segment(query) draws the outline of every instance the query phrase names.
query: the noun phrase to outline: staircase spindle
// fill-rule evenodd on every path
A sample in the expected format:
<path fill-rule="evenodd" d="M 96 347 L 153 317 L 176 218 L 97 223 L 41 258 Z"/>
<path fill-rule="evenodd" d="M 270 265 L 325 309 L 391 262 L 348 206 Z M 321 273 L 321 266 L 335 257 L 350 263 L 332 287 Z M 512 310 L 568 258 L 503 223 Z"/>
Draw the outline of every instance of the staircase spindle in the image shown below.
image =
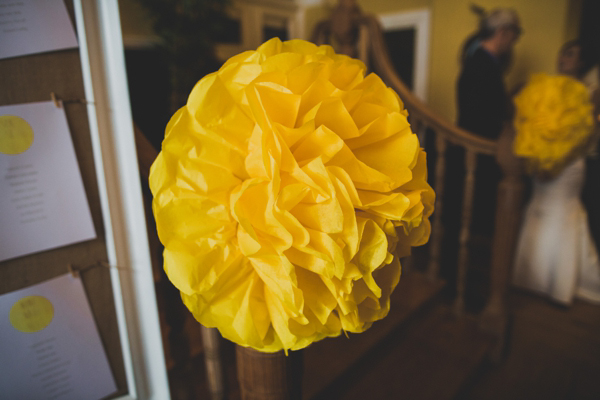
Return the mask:
<path fill-rule="evenodd" d="M 427 127 L 422 119 L 413 115 L 409 112 L 409 121 L 411 125 L 412 130 L 417 136 L 421 145 L 424 146 L 425 141 L 425 131 Z M 414 260 L 412 256 L 408 256 L 401 260 L 402 270 L 403 273 L 407 273 L 413 270 L 414 264 Z"/>
<path fill-rule="evenodd" d="M 493 334 L 499 339 L 492 355 L 492 361 L 499 362 L 504 350 L 509 317 L 508 312 L 508 290 L 516 247 L 516 242 L 521 224 L 524 189 L 523 175 L 524 171 L 523 161 L 514 155 L 513 151 L 514 131 L 512 124 L 507 124 L 498 141 L 498 151 L 496 157 L 504 175 L 498 187 L 496 216 L 495 217 L 495 232 L 493 240 L 490 276 L 490 294 L 488 302 L 481 316 L 481 325 L 483 329 Z"/>
<path fill-rule="evenodd" d="M 431 241 L 430 260 L 427 270 L 428 276 L 432 281 L 438 279 L 440 267 L 441 250 L 441 246 L 443 235 L 443 226 L 441 218 L 442 217 L 445 171 L 447 142 L 442 135 L 437 134 L 435 143 L 437 155 L 435 170 L 435 178 L 434 187 L 436 194 L 434 218 Z"/>
<path fill-rule="evenodd" d="M 466 282 L 469 257 L 468 247 L 470 235 L 470 227 L 472 216 L 472 211 L 474 192 L 475 179 L 476 159 L 477 153 L 467 149 L 465 156 L 465 164 L 466 172 L 464 189 L 463 193 L 462 216 L 461 226 L 459 240 L 459 248 L 457 278 L 457 294 L 454 306 L 454 311 L 456 315 L 461 315 L 464 311 Z"/>

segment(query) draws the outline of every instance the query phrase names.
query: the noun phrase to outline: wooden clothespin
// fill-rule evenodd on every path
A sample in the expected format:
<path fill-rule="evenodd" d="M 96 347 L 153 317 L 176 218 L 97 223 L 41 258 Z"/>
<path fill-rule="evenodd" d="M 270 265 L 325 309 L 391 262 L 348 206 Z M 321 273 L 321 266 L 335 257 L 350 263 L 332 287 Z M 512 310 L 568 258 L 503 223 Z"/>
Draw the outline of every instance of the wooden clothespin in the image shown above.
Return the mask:
<path fill-rule="evenodd" d="M 79 278 L 80 276 L 79 272 L 78 270 L 73 268 L 72 264 L 68 263 L 70 264 L 67 264 L 68 271 L 69 271 L 73 278 Z"/>
<path fill-rule="evenodd" d="M 67 268 L 70 274 L 75 278 L 81 277 L 81 273 L 90 269 L 92 269 L 98 267 L 103 267 L 109 269 L 113 268 L 118 269 L 124 269 L 126 268 L 116 266 L 112 266 L 106 261 L 100 260 L 93 264 L 82 267 L 76 268 L 71 264 L 67 264 Z"/>
<path fill-rule="evenodd" d="M 111 269 L 113 268 L 119 270 L 124 270 L 128 268 L 117 266 L 116 265 L 114 266 L 111 265 L 106 261 L 101 260 L 97 262 L 97 265 L 99 265 L 106 268 Z"/>
<path fill-rule="evenodd" d="M 61 108 L 61 106 L 60 102 L 53 91 L 52 93 L 51 91 L 50 95 L 51 99 L 53 102 L 56 108 Z"/>

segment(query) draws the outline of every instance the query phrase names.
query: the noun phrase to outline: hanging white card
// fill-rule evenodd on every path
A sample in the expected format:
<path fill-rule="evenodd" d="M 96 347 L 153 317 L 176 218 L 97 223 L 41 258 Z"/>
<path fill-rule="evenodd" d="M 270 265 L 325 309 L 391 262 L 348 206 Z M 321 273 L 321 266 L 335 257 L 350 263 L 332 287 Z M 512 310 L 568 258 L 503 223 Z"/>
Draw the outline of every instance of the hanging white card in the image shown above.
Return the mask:
<path fill-rule="evenodd" d="M 113 393 L 117 390 L 80 278 L 67 274 L 42 283 L 9 293 L 0 296 L 0 358 L 4 370 L 0 376 L 0 397 L 10 399 L 97 400 Z"/>
<path fill-rule="evenodd" d="M 56 107 L 53 102 L 43 102 L 0 107 L 0 261 L 95 238 L 96 235 L 66 119 L 64 109 Z"/>
<path fill-rule="evenodd" d="M 78 45 L 73 26 L 69 17 L 63 0 L 0 0 L 0 59 L 78 47 Z"/>

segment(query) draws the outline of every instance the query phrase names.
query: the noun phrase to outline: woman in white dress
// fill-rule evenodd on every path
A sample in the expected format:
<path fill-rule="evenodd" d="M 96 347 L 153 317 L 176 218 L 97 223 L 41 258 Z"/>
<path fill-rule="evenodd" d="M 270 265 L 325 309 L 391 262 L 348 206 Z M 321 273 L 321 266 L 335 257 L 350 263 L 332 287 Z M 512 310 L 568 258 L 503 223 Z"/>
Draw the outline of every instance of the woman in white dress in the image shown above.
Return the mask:
<path fill-rule="evenodd" d="M 559 174 L 551 179 L 534 176 L 532 197 L 526 209 L 517 249 L 513 278 L 513 282 L 516 286 L 542 294 L 559 303 L 567 306 L 576 297 L 600 304 L 600 266 L 597 250 L 590 234 L 586 212 L 580 198 L 585 176 L 585 154 L 572 157 Z M 559 55 L 558 69 L 560 73 L 579 78 L 578 73 L 581 69 L 580 45 L 574 42 L 564 45 Z M 599 88 L 588 87 L 591 93 Z"/>

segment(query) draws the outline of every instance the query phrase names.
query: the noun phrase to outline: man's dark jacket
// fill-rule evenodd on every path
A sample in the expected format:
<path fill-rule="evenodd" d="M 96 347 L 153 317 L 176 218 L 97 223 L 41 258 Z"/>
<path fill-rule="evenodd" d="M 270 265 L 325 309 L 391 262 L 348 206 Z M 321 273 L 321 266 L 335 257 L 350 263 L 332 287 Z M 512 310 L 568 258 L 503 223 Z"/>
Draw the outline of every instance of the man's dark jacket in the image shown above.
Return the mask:
<path fill-rule="evenodd" d="M 496 58 L 484 49 L 480 47 L 465 60 L 458 84 L 458 125 L 467 130 L 490 139 L 497 139 L 502 129 L 503 122 L 508 118 L 508 100 L 503 81 L 501 68 Z"/>

